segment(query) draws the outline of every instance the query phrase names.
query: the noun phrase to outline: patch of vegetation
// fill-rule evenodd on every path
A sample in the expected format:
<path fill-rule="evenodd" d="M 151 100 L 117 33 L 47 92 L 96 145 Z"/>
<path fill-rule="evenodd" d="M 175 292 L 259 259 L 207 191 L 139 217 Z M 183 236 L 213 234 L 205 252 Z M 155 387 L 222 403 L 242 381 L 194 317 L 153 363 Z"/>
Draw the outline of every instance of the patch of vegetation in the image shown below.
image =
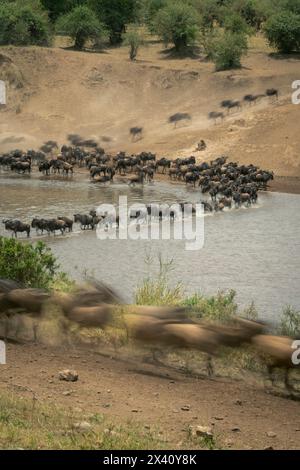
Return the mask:
<path fill-rule="evenodd" d="M 241 66 L 241 58 L 248 52 L 248 46 L 247 35 L 239 33 L 234 33 L 227 31 L 216 39 L 213 45 L 213 50 L 212 55 L 214 63 L 215 63 L 216 71 L 228 70 L 242 67 Z"/>
<path fill-rule="evenodd" d="M 296 52 L 300 51 L 300 15 L 289 11 L 285 11 L 274 15 L 269 18 L 264 27 L 265 33 L 270 45 L 276 48 L 279 52 L 283 53 L 287 53 Z"/>
<path fill-rule="evenodd" d="M 164 447 L 164 443 L 156 435 L 140 426 L 129 423 L 125 425 L 115 425 L 109 422 L 102 416 L 97 414 L 85 417 L 69 410 L 64 410 L 53 405 L 43 405 L 33 397 L 33 400 L 16 397 L 0 392 L 0 447 L 5 449 L 52 450 L 97 450 L 132 449 L 136 450 L 145 449 L 159 449 Z M 88 423 L 81 428 L 79 424 L 83 422 Z"/>
<path fill-rule="evenodd" d="M 140 47 L 144 42 L 143 36 L 141 32 L 138 28 L 132 28 L 123 35 L 123 43 L 125 46 L 129 46 L 129 57 L 132 61 L 136 59 L 138 52 L 138 51 Z"/>
<path fill-rule="evenodd" d="M 281 317 L 280 326 L 279 324 L 278 333 L 281 335 L 288 336 L 294 338 L 300 338 L 300 312 L 295 310 L 291 306 L 287 306 L 283 311 Z"/>
<path fill-rule="evenodd" d="M 8 239 L 0 236 L 0 278 L 15 280 L 27 287 L 48 288 L 53 281 L 58 272 L 59 266 L 55 258 L 50 249 L 43 242 L 39 241 L 34 245 L 20 242 L 12 238 Z"/>
<path fill-rule="evenodd" d="M 154 30 L 161 38 L 165 44 L 173 43 L 177 52 L 184 52 L 188 46 L 194 44 L 199 30 L 200 19 L 196 10 L 190 5 L 185 3 L 180 0 L 176 0 L 174 1 L 169 1 L 164 7 L 159 10 L 153 22 Z"/>
<path fill-rule="evenodd" d="M 98 41 L 106 35 L 105 25 L 99 20 L 94 11 L 83 5 L 75 8 L 70 12 L 60 17 L 59 18 L 56 24 L 56 29 L 58 33 L 70 36 L 74 41 L 74 45 L 75 49 L 82 50 L 88 40 Z"/>
<path fill-rule="evenodd" d="M 164 261 L 160 255 L 159 257 L 159 270 L 157 275 L 153 276 L 149 275 L 136 290 L 135 297 L 135 301 L 137 305 L 157 305 L 161 306 L 178 305 L 182 303 L 183 295 L 184 294 L 182 284 L 179 283 L 173 287 L 169 285 L 169 274 L 172 269 L 173 261 Z M 145 260 L 150 266 L 153 262 L 153 259 L 149 257 Z"/>
<path fill-rule="evenodd" d="M 49 46 L 51 42 L 51 34 L 47 14 L 41 7 L 40 2 L 31 0 L 24 5 L 24 2 L 17 1 L 13 2 L 4 1 L 0 2 L 0 45 L 6 45 L 10 44 L 18 46 L 27 45 Z"/>

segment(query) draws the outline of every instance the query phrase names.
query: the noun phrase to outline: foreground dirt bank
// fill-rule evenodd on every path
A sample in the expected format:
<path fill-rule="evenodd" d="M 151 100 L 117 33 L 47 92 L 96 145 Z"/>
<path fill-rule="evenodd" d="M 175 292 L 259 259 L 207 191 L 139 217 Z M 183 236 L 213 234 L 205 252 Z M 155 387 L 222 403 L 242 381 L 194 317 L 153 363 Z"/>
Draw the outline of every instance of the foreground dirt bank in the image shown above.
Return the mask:
<path fill-rule="evenodd" d="M 82 409 L 82 413 L 100 413 L 119 423 L 124 423 L 129 421 L 141 423 L 147 428 L 160 430 L 168 448 L 181 448 L 198 447 L 194 442 L 189 441 L 188 432 L 189 426 L 199 425 L 212 427 L 218 447 L 225 448 L 247 449 L 254 448 L 295 449 L 300 447 L 300 407 L 298 402 L 268 394 L 256 385 L 219 378 L 213 380 L 194 378 L 172 370 L 142 363 L 125 362 L 73 347 L 63 348 L 51 348 L 46 346 L 27 344 L 29 345 L 8 345 L 7 358 L 7 365 L 1 366 L 0 390 L 29 398 L 34 395 L 40 402 L 76 409 Z M 79 382 L 72 383 L 60 381 L 57 372 L 67 368 L 75 368 L 79 375 Z"/>

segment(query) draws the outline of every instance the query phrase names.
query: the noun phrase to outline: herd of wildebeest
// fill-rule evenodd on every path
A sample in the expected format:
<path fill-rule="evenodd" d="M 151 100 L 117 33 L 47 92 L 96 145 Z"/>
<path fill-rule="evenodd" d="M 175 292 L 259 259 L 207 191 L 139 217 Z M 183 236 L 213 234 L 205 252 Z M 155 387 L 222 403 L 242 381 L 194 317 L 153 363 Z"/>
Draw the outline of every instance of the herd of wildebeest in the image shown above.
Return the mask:
<path fill-rule="evenodd" d="M 195 156 L 172 160 L 165 157 L 157 159 L 155 154 L 148 152 L 132 155 L 128 155 L 122 151 L 113 156 L 109 155 L 92 140 L 82 140 L 78 135 L 68 135 L 70 145 L 63 145 L 58 156 L 50 153 L 59 147 L 56 142 L 49 141 L 38 151 L 30 150 L 26 152 L 16 150 L 0 156 L 0 167 L 5 171 L 15 171 L 22 174 L 31 172 L 32 165 L 36 165 L 38 169 L 45 177 L 49 177 L 53 174 L 73 175 L 74 167 L 88 169 L 91 182 L 100 184 L 113 182 L 116 175 L 131 186 L 153 182 L 155 175 L 160 174 L 168 175 L 170 180 L 182 182 L 195 188 L 198 186 L 202 194 L 209 197 L 202 201 L 205 212 L 220 212 L 226 208 L 246 206 L 257 203 L 259 190 L 267 190 L 268 184 L 273 178 L 273 173 L 252 165 L 240 165 L 234 162 L 228 162 L 228 157 L 222 156 L 210 162 L 197 163 Z M 79 222 L 82 229 L 92 229 L 102 220 L 92 210 L 90 214 L 75 214 L 74 218 L 62 217 L 51 219 L 33 219 L 30 224 L 14 219 L 7 219 L 3 220 L 6 230 L 10 230 L 15 235 L 20 232 L 26 232 L 29 238 L 31 228 L 35 228 L 39 232 L 54 233 L 59 230 L 62 234 L 72 230 L 73 222 Z M 154 215 L 155 209 L 151 212 L 151 207 L 147 208 L 149 216 Z M 171 213 L 171 217 L 175 218 L 177 214 Z M 118 215 L 114 221 L 118 224 Z M 184 203 L 179 203 L 183 210 Z"/>
<path fill-rule="evenodd" d="M 281 368 L 285 370 L 285 385 L 291 393 L 293 388 L 289 380 L 289 371 L 296 366 L 292 361 L 292 338 L 276 336 L 268 334 L 264 323 L 239 317 L 235 317 L 225 324 L 210 322 L 193 315 L 188 307 L 129 306 L 123 303 L 121 298 L 114 290 L 95 280 L 91 280 L 82 285 L 78 285 L 72 293 L 51 292 L 41 289 L 25 288 L 15 281 L 0 279 L 0 317 L 3 331 L 2 338 L 8 339 L 12 337 L 12 328 L 14 341 L 19 341 L 24 318 L 31 317 L 35 342 L 39 339 L 39 331 L 40 321 L 49 311 L 49 305 L 55 306 L 59 313 L 57 317 L 62 332 L 69 335 L 72 325 L 87 328 L 104 328 L 122 325 L 126 337 L 149 347 L 154 351 L 163 353 L 171 349 L 196 350 L 206 354 L 207 359 L 206 366 L 208 375 L 214 374 L 213 360 L 225 348 L 238 348 L 250 343 L 266 364 L 272 381 L 274 377 L 273 373 L 275 368 Z M 122 320 L 120 324 L 120 305 L 122 309 Z M 158 359 L 153 353 L 153 361 Z M 10 321 L 14 317 L 13 325 Z"/>

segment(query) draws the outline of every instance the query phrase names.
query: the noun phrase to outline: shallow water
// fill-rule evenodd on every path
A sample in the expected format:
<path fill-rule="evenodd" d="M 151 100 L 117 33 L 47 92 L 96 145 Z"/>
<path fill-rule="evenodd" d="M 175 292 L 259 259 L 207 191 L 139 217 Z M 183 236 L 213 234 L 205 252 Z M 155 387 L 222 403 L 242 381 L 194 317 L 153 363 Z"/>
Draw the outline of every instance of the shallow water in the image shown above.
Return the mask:
<path fill-rule="evenodd" d="M 205 217 L 205 247 L 198 251 L 185 251 L 185 241 L 158 241 L 98 240 L 95 232 L 82 232 L 76 224 L 73 235 L 42 237 L 51 247 L 61 263 L 61 268 L 77 279 L 81 279 L 86 272 L 116 287 L 126 300 L 130 301 L 138 284 L 157 267 L 157 255 L 162 254 L 165 259 L 173 259 L 173 269 L 169 275 L 173 282 L 182 281 L 188 294 L 196 291 L 212 294 L 219 290 L 236 289 L 239 306 L 244 307 L 254 301 L 261 318 L 277 321 L 283 307 L 288 304 L 300 309 L 300 195 L 261 193 L 257 206 L 249 209 L 240 209 Z M 158 202 L 199 201 L 199 191 L 168 183 L 156 183 L 142 187 L 130 188 L 125 184 L 116 184 L 106 187 L 83 181 L 49 180 L 37 177 L 17 176 L 1 173 L 0 178 L 0 219 L 11 217 L 29 221 L 34 217 L 71 216 L 75 213 L 84 213 L 104 202 L 117 204 L 120 195 L 127 195 L 129 202 Z M 151 267 L 144 261 L 149 254 L 156 260 Z M 0 223 L 0 235 L 4 234 L 3 227 Z M 32 239 L 36 239 L 34 231 Z"/>

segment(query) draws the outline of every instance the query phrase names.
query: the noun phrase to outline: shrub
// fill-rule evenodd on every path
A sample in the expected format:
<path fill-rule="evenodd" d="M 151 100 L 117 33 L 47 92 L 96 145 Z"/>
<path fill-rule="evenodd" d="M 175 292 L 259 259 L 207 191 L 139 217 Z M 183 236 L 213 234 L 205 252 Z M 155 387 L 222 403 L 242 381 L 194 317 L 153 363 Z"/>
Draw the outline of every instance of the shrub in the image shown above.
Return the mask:
<path fill-rule="evenodd" d="M 244 34 L 238 34 L 229 32 L 225 32 L 223 35 L 216 40 L 213 46 L 213 60 L 215 64 L 217 71 L 232 69 L 241 67 L 241 60 L 242 56 L 246 54 L 248 49 L 247 36 Z"/>
<path fill-rule="evenodd" d="M 279 329 L 279 334 L 291 337 L 300 338 L 300 312 L 297 311 L 290 306 L 287 306 L 283 311 L 281 317 L 281 319 Z"/>
<path fill-rule="evenodd" d="M 20 46 L 21 45 L 31 45 L 48 46 L 51 41 L 51 37 L 48 20 L 46 13 L 38 9 L 34 9 L 32 5 L 25 6 L 17 2 L 15 3 L 0 3 L 0 45 L 6 45 L 11 44 Z"/>
<path fill-rule="evenodd" d="M 0 237 L 0 277 L 17 281 L 23 284 L 27 287 L 31 287 L 48 288 L 54 278 L 59 266 L 57 265 L 56 260 L 51 251 L 43 242 L 38 242 L 34 245 L 18 242 L 17 240 Z"/>
<path fill-rule="evenodd" d="M 231 33 L 242 34 L 249 34 L 253 31 L 251 29 L 247 23 L 244 18 L 237 13 L 230 13 L 225 17 L 224 22 L 224 26 L 225 30 L 231 32 Z"/>
<path fill-rule="evenodd" d="M 86 6 L 78 6 L 68 13 L 60 17 L 59 18 L 56 24 L 56 28 L 59 33 L 69 35 L 75 42 L 75 48 L 79 50 L 83 49 L 84 46 L 89 39 L 95 40 L 105 35 L 105 28 L 94 12 Z"/>
<path fill-rule="evenodd" d="M 168 4 L 158 12 L 154 22 L 154 27 L 155 31 L 162 39 L 166 44 L 173 43 L 177 52 L 184 51 L 188 45 L 192 44 L 196 39 L 200 23 L 200 19 L 196 11 L 193 7 L 178 0 L 173 1 L 175 2 L 168 2 Z"/>
<path fill-rule="evenodd" d="M 273 15 L 266 23 L 264 28 L 266 36 L 268 40 L 270 45 L 276 48 L 279 52 L 286 53 L 290 53 L 294 51 L 300 51 L 300 15 L 287 11 L 285 11 L 280 13 Z"/>
<path fill-rule="evenodd" d="M 88 0 L 88 4 L 95 12 L 100 20 L 103 21 L 108 31 L 111 44 L 119 44 L 122 40 L 122 36 L 126 30 L 126 24 L 130 23 L 135 21 L 139 4 L 138 0 Z"/>
<path fill-rule="evenodd" d="M 124 45 L 130 46 L 129 47 L 129 56 L 132 61 L 136 59 L 138 52 L 139 47 L 144 43 L 142 35 L 137 28 L 131 30 L 124 34 L 123 39 Z"/>

